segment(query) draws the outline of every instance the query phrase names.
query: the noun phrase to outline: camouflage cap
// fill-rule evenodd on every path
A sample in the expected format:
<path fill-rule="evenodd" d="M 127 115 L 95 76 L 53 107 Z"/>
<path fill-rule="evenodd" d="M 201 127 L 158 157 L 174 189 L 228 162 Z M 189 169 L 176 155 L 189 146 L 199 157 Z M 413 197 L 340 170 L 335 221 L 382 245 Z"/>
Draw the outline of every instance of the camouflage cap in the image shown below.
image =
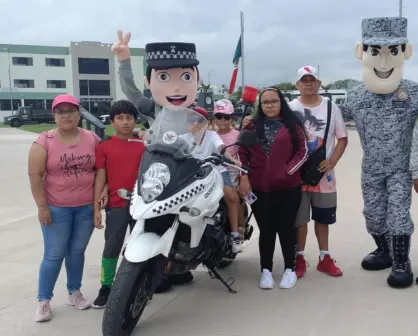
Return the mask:
<path fill-rule="evenodd" d="M 407 19 L 402 17 L 380 17 L 376 18 L 368 18 L 362 20 L 362 43 L 366 45 L 377 45 L 384 46 L 405 44 L 408 42 L 407 35 Z"/>

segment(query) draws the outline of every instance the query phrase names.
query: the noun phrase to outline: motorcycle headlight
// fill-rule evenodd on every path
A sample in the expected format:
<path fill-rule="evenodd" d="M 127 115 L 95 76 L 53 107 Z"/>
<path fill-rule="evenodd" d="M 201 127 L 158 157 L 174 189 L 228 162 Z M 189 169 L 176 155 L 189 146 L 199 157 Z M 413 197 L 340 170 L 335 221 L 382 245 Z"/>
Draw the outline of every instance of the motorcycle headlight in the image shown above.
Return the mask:
<path fill-rule="evenodd" d="M 170 171 L 168 166 L 162 163 L 155 162 L 151 164 L 147 171 L 143 174 L 142 181 L 140 188 L 141 194 L 145 202 L 151 202 L 160 195 L 163 191 L 165 186 L 167 186 L 170 181 L 171 176 Z"/>

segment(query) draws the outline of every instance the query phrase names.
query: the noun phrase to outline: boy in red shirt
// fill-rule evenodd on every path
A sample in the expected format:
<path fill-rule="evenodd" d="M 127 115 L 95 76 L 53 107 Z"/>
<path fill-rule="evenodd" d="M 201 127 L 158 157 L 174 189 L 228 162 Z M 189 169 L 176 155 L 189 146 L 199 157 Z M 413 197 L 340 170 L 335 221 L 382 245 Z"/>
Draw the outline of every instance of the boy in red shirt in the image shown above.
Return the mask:
<path fill-rule="evenodd" d="M 102 260 L 101 277 L 101 288 L 98 296 L 93 304 L 93 308 L 104 308 L 106 304 L 115 275 L 119 256 L 125 239 L 127 227 L 132 231 L 135 222 L 131 218 L 127 201 L 119 197 L 118 189 L 126 189 L 131 192 L 137 179 L 139 167 L 145 148 L 143 142 L 130 141 L 130 139 L 140 140 L 134 133 L 139 110 L 130 102 L 125 100 L 119 100 L 112 105 L 109 113 L 112 126 L 115 130 L 115 135 L 101 142 L 96 149 L 96 175 L 94 189 L 94 214 L 95 226 L 99 229 L 103 229 L 100 202 L 100 196 L 106 183 L 108 184 L 109 199 L 106 211 L 105 243 Z"/>

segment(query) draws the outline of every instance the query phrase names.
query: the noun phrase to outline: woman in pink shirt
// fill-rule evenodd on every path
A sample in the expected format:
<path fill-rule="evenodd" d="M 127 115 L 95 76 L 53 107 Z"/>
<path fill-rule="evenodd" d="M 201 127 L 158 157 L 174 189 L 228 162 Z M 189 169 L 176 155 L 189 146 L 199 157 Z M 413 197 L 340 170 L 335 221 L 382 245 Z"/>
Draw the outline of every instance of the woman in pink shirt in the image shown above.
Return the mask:
<path fill-rule="evenodd" d="M 95 147 L 100 142 L 100 138 L 92 132 L 77 127 L 80 120 L 79 102 L 72 95 L 64 94 L 56 97 L 52 104 L 52 108 L 57 128 L 53 130 L 44 132 L 36 139 L 30 150 L 28 168 L 32 193 L 38 208 L 38 216 L 40 221 L 44 243 L 44 256 L 40 267 L 38 297 L 39 304 L 36 312 L 35 321 L 40 322 L 49 321 L 52 317 L 50 303 L 55 285 L 64 259 L 67 275 L 67 288 L 69 295 L 69 304 L 80 310 L 88 309 L 92 305 L 85 299 L 80 291 L 84 266 L 84 254 L 94 228 L 93 213 L 93 185 L 95 177 Z"/>

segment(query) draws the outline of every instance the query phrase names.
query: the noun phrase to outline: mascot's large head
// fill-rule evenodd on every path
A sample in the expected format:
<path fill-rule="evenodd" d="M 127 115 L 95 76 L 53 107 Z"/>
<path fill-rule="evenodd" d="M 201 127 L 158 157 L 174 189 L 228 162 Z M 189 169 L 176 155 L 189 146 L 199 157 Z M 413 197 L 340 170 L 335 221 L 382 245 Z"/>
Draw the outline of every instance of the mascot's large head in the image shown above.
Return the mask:
<path fill-rule="evenodd" d="M 395 92 L 399 86 L 402 79 L 402 73 L 404 61 L 412 56 L 412 46 L 408 43 L 407 34 L 407 19 L 402 17 L 382 17 L 380 18 L 371 18 L 362 20 L 362 41 L 356 44 L 356 57 L 362 61 L 363 67 L 363 80 L 366 87 L 369 91 L 378 94 L 389 94 Z"/>
<path fill-rule="evenodd" d="M 147 62 L 148 66 L 146 71 L 145 82 L 146 87 L 149 89 L 156 104 L 162 107 L 169 105 L 183 106 L 188 107 L 194 103 L 196 98 L 198 88 L 200 83 L 198 70 L 197 66 L 199 62 L 196 57 L 196 49 L 195 44 L 191 43 L 167 42 L 161 43 L 151 43 L 147 44 L 145 49 Z"/>

